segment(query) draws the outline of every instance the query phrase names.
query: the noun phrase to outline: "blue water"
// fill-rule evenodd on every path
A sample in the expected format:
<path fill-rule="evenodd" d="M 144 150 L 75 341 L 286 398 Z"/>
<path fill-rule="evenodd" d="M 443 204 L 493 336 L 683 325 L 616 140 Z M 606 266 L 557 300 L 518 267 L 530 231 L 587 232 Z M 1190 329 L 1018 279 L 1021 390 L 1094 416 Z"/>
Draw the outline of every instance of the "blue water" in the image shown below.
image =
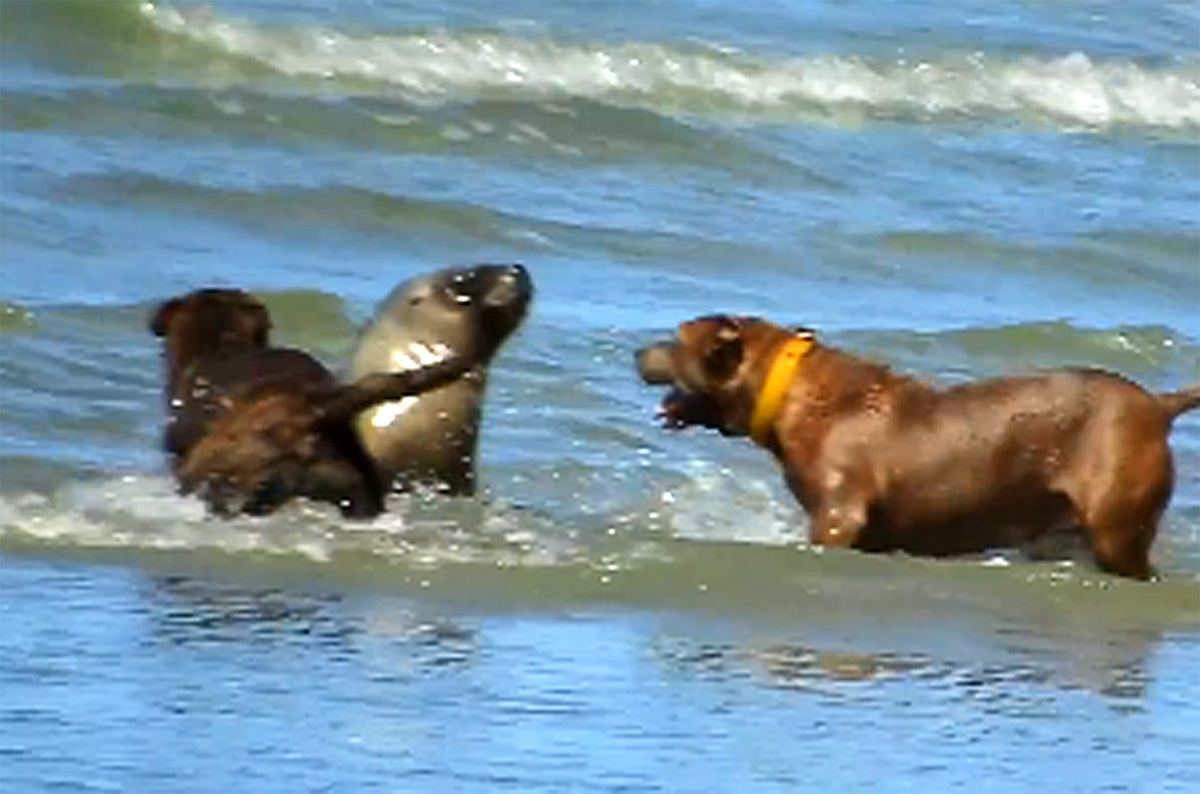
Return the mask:
<path fill-rule="evenodd" d="M 1152 554 L 1164 578 L 1150 586 L 1113 579 L 1072 558 L 1035 562 L 1010 553 L 943 562 L 817 550 L 806 545 L 806 521 L 761 450 L 700 431 L 666 435 L 653 421 L 658 395 L 633 376 L 631 352 L 699 312 L 747 312 L 814 327 L 833 343 L 942 382 L 1071 363 L 1109 367 L 1162 391 L 1200 380 L 1200 12 L 1194 3 L 478 2 L 231 0 L 214 4 L 4 0 L 0 23 L 0 791 L 638 791 L 1192 791 L 1200 763 L 1200 414 L 1175 423 L 1176 493 Z M 144 322 L 158 300 L 206 284 L 251 289 L 270 306 L 278 337 L 343 368 L 357 327 L 397 282 L 438 267 L 477 261 L 523 261 L 538 284 L 534 310 L 492 367 L 476 499 L 395 495 L 379 520 L 349 523 L 321 505 L 298 504 L 270 518 L 218 522 L 173 489 L 157 446 L 162 419 L 158 349 Z"/>

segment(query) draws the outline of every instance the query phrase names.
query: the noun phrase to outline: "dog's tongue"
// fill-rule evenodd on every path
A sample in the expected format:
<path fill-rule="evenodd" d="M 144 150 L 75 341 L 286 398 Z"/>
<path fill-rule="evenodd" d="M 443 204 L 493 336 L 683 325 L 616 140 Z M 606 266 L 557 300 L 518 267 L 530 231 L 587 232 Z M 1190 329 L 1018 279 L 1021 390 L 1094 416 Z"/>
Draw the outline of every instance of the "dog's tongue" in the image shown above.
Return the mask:
<path fill-rule="evenodd" d="M 682 428 L 687 425 L 686 417 L 689 400 L 693 397 L 677 387 L 670 390 L 663 399 L 658 413 L 658 417 L 665 428 L 674 429 Z"/>
<path fill-rule="evenodd" d="M 675 386 L 663 399 L 658 415 L 664 427 L 670 429 L 677 429 L 693 426 L 701 426 L 720 430 L 723 426 L 720 407 L 709 395 L 685 390 Z"/>

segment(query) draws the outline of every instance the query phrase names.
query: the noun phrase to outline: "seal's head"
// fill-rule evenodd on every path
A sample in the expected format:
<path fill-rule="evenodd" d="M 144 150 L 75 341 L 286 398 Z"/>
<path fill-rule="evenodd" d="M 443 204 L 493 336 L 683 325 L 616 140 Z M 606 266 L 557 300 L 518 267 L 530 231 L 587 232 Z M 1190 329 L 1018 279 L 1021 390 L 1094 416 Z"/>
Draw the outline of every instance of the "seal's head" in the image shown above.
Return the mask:
<path fill-rule="evenodd" d="M 410 352 L 397 347 L 396 340 L 401 337 L 414 343 L 426 343 L 435 353 L 445 346 L 485 366 L 523 319 L 532 296 L 532 283 L 527 270 L 522 265 L 478 265 L 473 267 L 446 269 L 412 279 L 399 285 L 380 305 L 367 335 L 374 329 L 388 327 L 388 335 L 370 350 L 360 349 L 355 356 L 356 372 L 361 363 L 375 370 L 407 368 L 406 353 L 417 357 L 416 364 L 428 356 L 417 345 Z"/>
<path fill-rule="evenodd" d="M 453 354 L 468 358 L 474 365 L 470 373 L 445 387 L 418 396 L 382 405 L 360 415 L 356 427 L 385 481 L 404 487 L 420 483 L 430 484 L 453 493 L 471 493 L 474 488 L 474 462 L 488 365 L 501 346 L 521 324 L 533 296 L 533 286 L 529 272 L 521 265 L 485 264 L 462 268 L 447 268 L 401 283 L 378 307 L 374 317 L 363 330 L 353 354 L 351 375 L 356 379 L 372 373 L 404 370 L 425 366 Z"/>

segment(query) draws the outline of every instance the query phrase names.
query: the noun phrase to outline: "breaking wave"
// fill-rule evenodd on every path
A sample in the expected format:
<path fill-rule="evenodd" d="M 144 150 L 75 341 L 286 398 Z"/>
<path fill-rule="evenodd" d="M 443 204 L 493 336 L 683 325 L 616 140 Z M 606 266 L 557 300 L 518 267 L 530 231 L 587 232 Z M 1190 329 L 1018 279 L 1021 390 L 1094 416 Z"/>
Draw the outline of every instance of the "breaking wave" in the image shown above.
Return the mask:
<path fill-rule="evenodd" d="M 154 79 L 154 58 L 171 78 L 228 85 L 289 80 L 301 82 L 293 88 L 352 93 L 398 93 L 435 102 L 488 98 L 589 99 L 666 114 L 743 121 L 794 122 L 821 121 L 851 125 L 878 120 L 1009 120 L 1074 129 L 1100 130 L 1127 125 L 1191 132 L 1200 129 L 1200 62 L 1192 58 L 1161 64 L 1067 52 L 1057 57 L 950 51 L 925 58 L 874 59 L 846 53 L 793 57 L 742 51 L 717 43 L 600 42 L 482 30 L 419 29 L 353 32 L 323 25 L 276 26 L 206 8 L 145 1 L 138 4 L 73 4 L 55 3 L 58 23 L 88 27 L 110 40 L 104 65 Z M 69 58 L 73 32 L 46 32 L 60 39 L 61 58 Z M 11 23 L 9 41 L 19 44 L 19 25 Z"/>

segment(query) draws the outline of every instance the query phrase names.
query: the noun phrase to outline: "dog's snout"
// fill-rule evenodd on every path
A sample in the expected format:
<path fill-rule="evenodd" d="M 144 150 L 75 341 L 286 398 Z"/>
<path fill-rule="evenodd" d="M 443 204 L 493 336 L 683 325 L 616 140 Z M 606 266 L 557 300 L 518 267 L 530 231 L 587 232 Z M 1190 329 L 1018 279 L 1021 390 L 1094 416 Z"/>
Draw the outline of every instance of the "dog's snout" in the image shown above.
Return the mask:
<path fill-rule="evenodd" d="M 652 385 L 671 385 L 675 382 L 672 351 L 674 347 L 673 343 L 657 343 L 638 350 L 635 357 L 638 372 L 644 383 Z"/>

